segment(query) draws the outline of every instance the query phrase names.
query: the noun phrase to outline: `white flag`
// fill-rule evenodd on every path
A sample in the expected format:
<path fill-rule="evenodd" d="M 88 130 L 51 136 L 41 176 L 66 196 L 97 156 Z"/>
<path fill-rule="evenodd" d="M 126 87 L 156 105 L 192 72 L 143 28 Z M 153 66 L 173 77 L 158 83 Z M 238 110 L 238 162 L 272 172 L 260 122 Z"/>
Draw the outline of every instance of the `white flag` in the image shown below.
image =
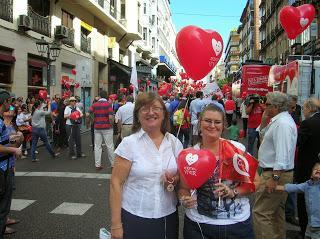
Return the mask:
<path fill-rule="evenodd" d="M 133 95 L 134 99 L 136 96 L 136 91 L 137 91 L 139 87 L 138 86 L 138 81 L 137 76 L 136 63 L 134 55 L 133 57 L 133 65 L 131 73 L 130 83 L 134 86 Z"/>

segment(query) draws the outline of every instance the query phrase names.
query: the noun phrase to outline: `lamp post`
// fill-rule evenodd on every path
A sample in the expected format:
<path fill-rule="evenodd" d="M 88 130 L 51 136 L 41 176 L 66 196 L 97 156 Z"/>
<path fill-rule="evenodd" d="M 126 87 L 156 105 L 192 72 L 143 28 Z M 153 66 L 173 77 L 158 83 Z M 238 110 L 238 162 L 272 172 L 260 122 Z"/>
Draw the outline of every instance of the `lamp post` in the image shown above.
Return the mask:
<path fill-rule="evenodd" d="M 51 82 L 50 75 L 50 69 L 51 63 L 55 61 L 59 56 L 61 49 L 59 45 L 56 42 L 50 43 L 45 40 L 43 36 L 42 36 L 40 40 L 36 41 L 36 43 L 37 49 L 40 55 L 46 57 L 45 59 L 47 66 L 47 91 L 49 95 L 50 93 L 50 86 Z"/>

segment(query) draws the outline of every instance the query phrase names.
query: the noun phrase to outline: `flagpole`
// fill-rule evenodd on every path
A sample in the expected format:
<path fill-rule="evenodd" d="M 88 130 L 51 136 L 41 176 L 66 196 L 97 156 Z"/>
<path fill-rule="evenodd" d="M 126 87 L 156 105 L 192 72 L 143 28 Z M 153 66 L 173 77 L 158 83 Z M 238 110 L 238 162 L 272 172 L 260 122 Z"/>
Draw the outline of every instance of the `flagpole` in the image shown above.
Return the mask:
<path fill-rule="evenodd" d="M 219 184 L 221 184 L 222 167 L 222 162 L 223 164 L 222 160 L 221 147 L 221 140 L 219 137 L 219 151 L 218 149 L 219 155 Z M 221 205 L 221 197 L 219 193 L 218 204 L 218 209 Z"/>

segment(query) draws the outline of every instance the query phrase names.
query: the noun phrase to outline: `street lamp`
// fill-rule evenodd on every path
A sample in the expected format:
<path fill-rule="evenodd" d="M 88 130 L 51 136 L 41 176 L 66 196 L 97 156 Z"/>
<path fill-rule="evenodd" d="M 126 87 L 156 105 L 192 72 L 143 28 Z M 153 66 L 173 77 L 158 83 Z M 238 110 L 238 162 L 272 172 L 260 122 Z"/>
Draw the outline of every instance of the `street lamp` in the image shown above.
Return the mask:
<path fill-rule="evenodd" d="M 61 49 L 59 45 L 56 42 L 50 43 L 45 40 L 43 36 L 42 36 L 40 40 L 36 41 L 36 43 L 37 49 L 40 55 L 42 56 L 46 54 L 46 59 L 45 59 L 47 66 L 47 91 L 49 95 L 50 93 L 50 83 L 51 85 L 50 78 L 50 69 L 51 63 L 55 61 L 59 56 Z"/>

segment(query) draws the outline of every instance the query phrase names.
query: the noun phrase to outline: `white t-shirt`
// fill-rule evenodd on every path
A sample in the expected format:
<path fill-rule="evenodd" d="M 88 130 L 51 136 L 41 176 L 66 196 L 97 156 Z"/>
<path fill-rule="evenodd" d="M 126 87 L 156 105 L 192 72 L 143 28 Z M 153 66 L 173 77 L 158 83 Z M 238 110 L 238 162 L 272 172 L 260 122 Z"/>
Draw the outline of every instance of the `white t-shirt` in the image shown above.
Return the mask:
<path fill-rule="evenodd" d="M 160 218 L 171 214 L 176 211 L 177 200 L 175 192 L 168 192 L 165 188 L 162 181 L 162 176 L 167 171 L 173 174 L 177 172 L 176 158 L 183 147 L 180 141 L 176 137 L 169 133 L 166 133 L 158 150 L 151 139 L 143 129 L 129 136 L 124 138 L 115 151 L 115 154 L 132 162 L 132 164 L 129 175 L 123 187 L 122 202 L 122 208 L 130 213 L 140 217 L 149 218 Z"/>
<path fill-rule="evenodd" d="M 233 224 L 247 220 L 250 216 L 250 208 L 249 199 L 245 197 L 238 197 L 233 200 L 231 199 L 221 200 L 221 208 L 216 205 L 219 201 L 214 201 L 213 199 L 211 203 L 214 209 L 212 211 L 212 217 L 207 216 L 199 213 L 197 208 L 186 209 L 186 216 L 190 219 L 195 222 L 208 224 L 215 225 L 229 225 Z M 245 151 L 245 147 L 240 143 L 233 141 L 229 141 L 233 144 L 238 148 Z M 228 185 L 232 184 L 232 181 L 227 180 L 223 182 Z M 193 147 L 196 149 L 200 149 L 199 143 Z M 193 197 L 196 197 L 196 192 Z M 216 156 L 216 157 L 218 161 L 218 157 Z"/>
<path fill-rule="evenodd" d="M 64 111 L 64 115 L 70 116 L 72 110 L 70 106 L 66 106 Z M 68 125 L 72 125 L 72 124 L 69 118 L 66 120 L 66 124 Z M 76 110 L 80 112 L 80 114 L 82 114 L 81 110 L 77 107 L 76 106 Z"/>

